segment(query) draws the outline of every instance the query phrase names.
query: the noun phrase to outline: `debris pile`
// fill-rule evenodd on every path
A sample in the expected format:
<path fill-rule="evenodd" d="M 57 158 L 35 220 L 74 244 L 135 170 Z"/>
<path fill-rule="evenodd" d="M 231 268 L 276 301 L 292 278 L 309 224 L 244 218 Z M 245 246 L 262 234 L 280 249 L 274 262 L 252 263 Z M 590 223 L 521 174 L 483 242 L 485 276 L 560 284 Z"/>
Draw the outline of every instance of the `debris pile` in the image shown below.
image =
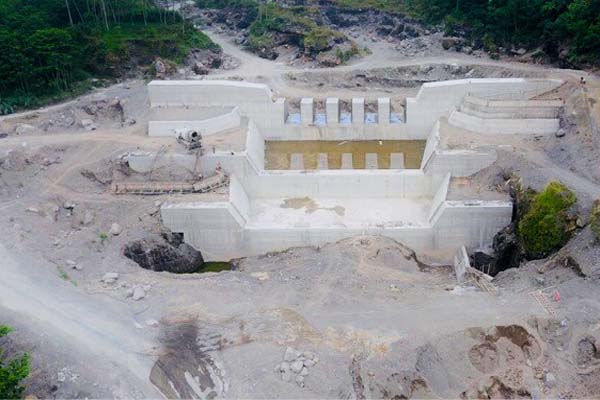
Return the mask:
<path fill-rule="evenodd" d="M 297 351 L 290 347 L 287 347 L 284 357 L 284 361 L 274 368 L 274 372 L 281 374 L 281 379 L 286 382 L 291 382 L 292 378 L 300 387 L 304 387 L 305 382 L 305 378 L 309 373 L 309 368 L 314 366 L 319 362 L 319 358 L 313 353 L 309 351 L 302 352 Z"/>

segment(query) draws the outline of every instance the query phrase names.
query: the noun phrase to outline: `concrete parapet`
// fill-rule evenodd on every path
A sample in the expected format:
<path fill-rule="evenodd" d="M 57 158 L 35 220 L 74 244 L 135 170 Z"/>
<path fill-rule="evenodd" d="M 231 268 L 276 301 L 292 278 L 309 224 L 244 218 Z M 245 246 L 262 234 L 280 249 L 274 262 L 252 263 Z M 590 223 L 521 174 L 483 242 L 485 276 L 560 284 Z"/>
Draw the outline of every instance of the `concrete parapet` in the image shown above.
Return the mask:
<path fill-rule="evenodd" d="M 326 118 L 327 124 L 338 124 L 340 121 L 340 113 L 339 98 L 334 98 L 330 97 L 326 99 Z"/>
<path fill-rule="evenodd" d="M 391 110 L 391 102 L 390 98 L 386 98 L 380 97 L 378 100 L 378 123 L 386 125 L 390 124 Z"/>
<path fill-rule="evenodd" d="M 314 125 L 314 120 L 315 106 L 313 98 L 302 98 L 300 106 L 301 112 L 301 119 L 302 125 Z"/>
<path fill-rule="evenodd" d="M 356 125 L 365 124 L 365 98 L 352 98 L 352 124 Z"/>

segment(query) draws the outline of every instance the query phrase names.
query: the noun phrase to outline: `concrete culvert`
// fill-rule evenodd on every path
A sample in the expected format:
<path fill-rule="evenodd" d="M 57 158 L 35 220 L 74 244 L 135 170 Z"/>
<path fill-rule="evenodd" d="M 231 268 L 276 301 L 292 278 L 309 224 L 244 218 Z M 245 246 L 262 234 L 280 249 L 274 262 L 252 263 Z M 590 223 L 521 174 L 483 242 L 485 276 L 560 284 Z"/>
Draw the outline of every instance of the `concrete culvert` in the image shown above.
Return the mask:
<path fill-rule="evenodd" d="M 164 271 L 176 273 L 191 273 L 199 271 L 204 263 L 202 254 L 187 244 L 182 242 L 180 236 L 171 234 L 172 241 L 162 238 L 153 238 L 133 241 L 127 244 L 123 253 L 126 257 L 132 260 L 145 269 L 156 271 Z"/>

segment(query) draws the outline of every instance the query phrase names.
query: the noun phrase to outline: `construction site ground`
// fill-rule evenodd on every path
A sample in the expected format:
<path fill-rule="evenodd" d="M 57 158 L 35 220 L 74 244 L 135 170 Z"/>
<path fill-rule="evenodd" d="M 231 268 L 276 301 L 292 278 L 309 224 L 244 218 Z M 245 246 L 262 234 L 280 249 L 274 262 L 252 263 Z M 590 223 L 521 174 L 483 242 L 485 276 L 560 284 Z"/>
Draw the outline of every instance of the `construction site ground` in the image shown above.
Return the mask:
<path fill-rule="evenodd" d="M 145 196 L 114 195 L 110 189 L 112 182 L 193 181 L 195 173 L 158 160 L 150 174 L 137 174 L 119 165 L 120 155 L 133 151 L 178 153 L 186 151 L 171 138 L 151 138 L 146 135 L 148 104 L 144 81 L 132 79 L 66 103 L 0 119 L 0 132 L 9 133 L 0 143 L 0 322 L 16 328 L 7 341 L 8 355 L 27 350 L 33 358 L 26 393 L 42 398 L 212 398 L 216 396 L 230 398 L 598 398 L 600 392 L 600 246 L 594 242 L 589 227 L 583 228 L 557 255 L 500 273 L 492 282 L 494 291 L 470 281 L 459 285 L 450 266 L 432 264 L 425 253 L 417 257 L 402 244 L 380 237 L 354 237 L 318 248 L 303 248 L 235 261 L 236 270 L 213 273 L 179 275 L 145 270 L 123 256 L 123 247 L 132 240 L 158 236 L 161 230 L 159 207 L 165 201 L 227 198 L 226 186 L 210 193 Z M 427 73 L 426 80 L 461 78 L 471 71 L 482 76 L 551 77 L 567 81 L 553 96 L 563 98 L 574 123 L 564 137 L 529 137 L 485 136 L 449 129 L 444 146 L 495 147 L 499 161 L 469 179 L 453 181 L 449 196 L 497 197 L 506 191 L 499 177 L 511 171 L 537 190 L 553 179 L 561 180 L 577 193 L 582 215 L 587 215 L 593 199 L 600 198 L 599 104 L 600 79 L 584 72 L 489 60 L 446 52 L 438 57 L 399 59 L 383 43 L 359 62 L 334 69 L 300 69 L 257 58 L 228 42 L 226 36 L 212 35 L 228 54 L 240 60 L 239 69 L 208 75 L 208 79 L 242 79 L 270 84 L 277 94 L 295 98 L 358 95 L 393 96 L 396 105 L 417 92 L 418 85 L 390 86 L 388 76 L 401 73 L 420 82 L 424 65 L 446 65 Z M 125 114 L 116 118 L 97 109 L 117 96 Z M 79 121 L 94 118 L 95 130 L 87 131 Z M 132 288 L 142 288 L 144 296 L 136 301 L 129 295 Z M 585 87 L 578 83 L 580 75 L 588 79 Z M 107 273 L 118 273 L 117 279 L 105 279 Z M 18 125 L 32 126 L 17 134 Z M 364 70 L 371 78 L 365 86 Z"/>

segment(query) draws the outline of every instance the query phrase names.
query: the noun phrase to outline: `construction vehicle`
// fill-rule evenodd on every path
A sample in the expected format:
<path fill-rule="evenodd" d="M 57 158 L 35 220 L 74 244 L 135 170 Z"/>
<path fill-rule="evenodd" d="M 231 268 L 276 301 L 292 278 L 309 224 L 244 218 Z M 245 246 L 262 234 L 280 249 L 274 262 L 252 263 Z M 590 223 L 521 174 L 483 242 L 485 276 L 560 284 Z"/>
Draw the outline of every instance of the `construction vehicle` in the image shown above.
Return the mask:
<path fill-rule="evenodd" d="M 184 129 L 176 129 L 174 130 L 176 137 L 177 142 L 182 144 L 189 150 L 202 149 L 202 143 L 201 145 L 202 136 L 197 130 L 191 129 L 186 128 Z"/>

